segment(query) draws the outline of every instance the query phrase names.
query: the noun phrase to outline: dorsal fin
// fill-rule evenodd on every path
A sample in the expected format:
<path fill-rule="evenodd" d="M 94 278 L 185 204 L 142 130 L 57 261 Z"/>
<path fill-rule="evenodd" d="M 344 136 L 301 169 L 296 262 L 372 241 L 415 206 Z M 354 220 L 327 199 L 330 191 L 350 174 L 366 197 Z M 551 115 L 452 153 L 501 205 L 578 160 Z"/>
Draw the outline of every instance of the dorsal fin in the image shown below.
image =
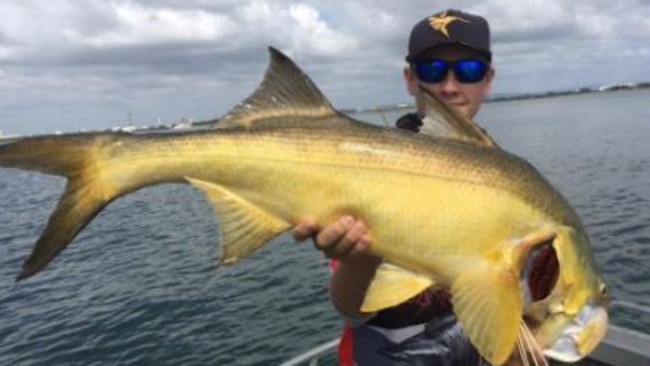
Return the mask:
<path fill-rule="evenodd" d="M 256 90 L 249 97 L 239 104 L 218 122 L 216 127 L 221 128 L 237 126 L 251 127 L 272 117 L 307 117 L 311 118 L 335 116 L 337 113 L 328 101 L 308 76 L 288 57 L 273 47 L 269 47 L 270 57 L 270 62 L 263 80 Z"/>
<path fill-rule="evenodd" d="M 423 105 L 425 106 L 425 116 L 422 120 L 423 124 L 420 130 L 421 133 L 437 137 L 450 138 L 491 147 L 497 147 L 497 145 L 491 137 L 479 126 L 473 121 L 462 116 L 447 106 L 436 97 L 425 89 L 420 86 L 420 92 L 416 98 L 422 98 Z"/>

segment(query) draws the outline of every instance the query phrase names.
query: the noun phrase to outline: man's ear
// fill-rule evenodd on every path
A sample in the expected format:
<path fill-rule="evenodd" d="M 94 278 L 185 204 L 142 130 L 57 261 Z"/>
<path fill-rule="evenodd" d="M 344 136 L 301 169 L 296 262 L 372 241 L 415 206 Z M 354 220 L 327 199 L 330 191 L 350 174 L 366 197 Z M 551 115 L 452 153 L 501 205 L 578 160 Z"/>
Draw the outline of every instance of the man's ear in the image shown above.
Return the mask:
<path fill-rule="evenodd" d="M 410 95 L 414 96 L 418 95 L 420 91 L 419 88 L 419 84 L 415 75 L 411 68 L 409 66 L 405 66 L 403 70 L 403 76 L 407 90 Z"/>
<path fill-rule="evenodd" d="M 486 90 L 486 94 L 488 94 L 491 92 L 492 86 L 492 82 L 495 76 L 496 72 L 494 68 L 492 67 L 491 66 L 485 78 L 485 80 L 487 84 Z"/>

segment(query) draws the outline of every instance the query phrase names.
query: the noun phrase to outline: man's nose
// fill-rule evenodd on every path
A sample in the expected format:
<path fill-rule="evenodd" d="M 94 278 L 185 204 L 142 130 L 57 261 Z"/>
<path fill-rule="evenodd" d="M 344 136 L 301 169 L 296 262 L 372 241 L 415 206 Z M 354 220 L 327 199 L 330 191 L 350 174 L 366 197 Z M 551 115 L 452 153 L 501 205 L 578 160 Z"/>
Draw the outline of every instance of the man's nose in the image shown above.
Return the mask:
<path fill-rule="evenodd" d="M 448 72 L 445 78 L 440 83 L 440 90 L 442 93 L 446 93 L 450 94 L 458 92 L 459 88 L 459 82 L 455 77 L 454 73 L 450 71 L 451 72 Z"/>

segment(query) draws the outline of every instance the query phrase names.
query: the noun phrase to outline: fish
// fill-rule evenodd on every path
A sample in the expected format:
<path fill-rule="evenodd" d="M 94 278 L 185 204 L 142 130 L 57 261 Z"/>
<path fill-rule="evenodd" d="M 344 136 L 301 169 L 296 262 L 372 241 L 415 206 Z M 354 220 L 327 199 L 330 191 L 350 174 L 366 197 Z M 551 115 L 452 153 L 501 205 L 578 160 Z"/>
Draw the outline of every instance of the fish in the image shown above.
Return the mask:
<path fill-rule="evenodd" d="M 420 97 L 426 107 L 423 134 L 369 124 L 337 111 L 308 76 L 287 56 L 270 46 L 270 62 L 260 85 L 251 95 L 220 119 L 215 128 L 172 133 L 89 132 L 28 137 L 0 145 L 0 167 L 28 170 L 65 177 L 68 181 L 59 201 L 16 280 L 24 280 L 45 269 L 105 207 L 118 198 L 150 186 L 172 183 L 189 184 L 204 194 L 213 209 L 219 227 L 220 263 L 233 265 L 307 218 L 322 226 L 347 213 L 365 222 L 372 241 L 370 252 L 383 260 L 368 288 L 361 311 L 373 312 L 399 304 L 430 287 L 449 290 L 454 312 L 472 344 L 487 361 L 496 366 L 517 358 L 525 363 L 545 363 L 546 356 L 570 363 L 586 356 L 603 340 L 607 327 L 607 290 L 594 259 L 587 233 L 573 207 L 531 163 L 502 149 L 477 123 L 463 117 L 424 90 Z"/>

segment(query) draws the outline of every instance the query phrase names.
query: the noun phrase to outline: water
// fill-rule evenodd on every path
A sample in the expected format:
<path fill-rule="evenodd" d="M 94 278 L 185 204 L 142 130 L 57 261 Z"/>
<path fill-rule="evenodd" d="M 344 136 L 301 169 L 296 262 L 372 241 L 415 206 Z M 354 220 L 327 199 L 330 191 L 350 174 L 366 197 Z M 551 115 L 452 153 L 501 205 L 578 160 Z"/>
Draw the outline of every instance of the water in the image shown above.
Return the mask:
<path fill-rule="evenodd" d="M 211 210 L 200 193 L 186 186 L 168 185 L 144 190 L 112 203 L 43 273 L 16 285 L 13 280 L 43 227 L 65 183 L 60 178 L 0 169 L 0 365 L 75 365 L 142 364 L 171 365 L 275 364 L 339 334 L 340 321 L 329 302 L 327 292 L 327 261 L 307 243 L 296 245 L 285 235 L 237 266 L 217 268 L 218 234 Z M 486 104 L 478 119 L 504 148 L 530 160 L 567 196 L 582 217 L 593 242 L 595 255 L 615 298 L 649 306 L 650 280 L 650 153 L 650 90 Z M 614 309 L 614 322 L 640 330 L 650 329 L 650 318 Z M 398 115 L 394 113 L 385 116 L 392 121 Z M 377 116 L 364 116 L 381 122 Z"/>

